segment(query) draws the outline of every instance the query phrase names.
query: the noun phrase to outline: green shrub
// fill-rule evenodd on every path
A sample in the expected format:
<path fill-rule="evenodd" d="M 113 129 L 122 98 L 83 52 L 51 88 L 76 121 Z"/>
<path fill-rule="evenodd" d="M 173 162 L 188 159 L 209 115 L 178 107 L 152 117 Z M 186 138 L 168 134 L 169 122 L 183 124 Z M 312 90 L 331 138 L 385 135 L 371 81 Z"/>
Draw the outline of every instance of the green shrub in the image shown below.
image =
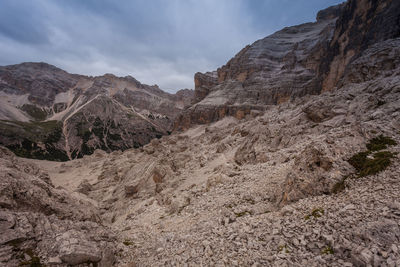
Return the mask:
<path fill-rule="evenodd" d="M 123 243 L 125 246 L 132 246 L 133 244 L 133 242 L 129 240 L 124 240 Z"/>
<path fill-rule="evenodd" d="M 371 152 L 369 151 L 365 151 L 367 152 L 360 152 L 352 156 L 348 161 L 359 173 L 363 168 L 368 156 Z"/>
<path fill-rule="evenodd" d="M 325 254 L 326 255 L 330 254 L 334 254 L 334 251 L 332 247 L 328 246 L 326 246 L 321 252 L 321 254 Z"/>
<path fill-rule="evenodd" d="M 240 212 L 236 213 L 237 212 L 234 213 L 236 217 L 242 217 L 249 213 L 248 211 L 244 211 Z"/>
<path fill-rule="evenodd" d="M 325 212 L 323 208 L 314 208 L 311 212 L 311 214 L 305 216 L 306 221 L 307 220 L 311 219 L 311 217 L 318 218 L 322 216 Z"/>
<path fill-rule="evenodd" d="M 395 157 L 395 154 L 387 151 L 381 151 L 383 152 L 378 152 L 374 154 L 372 159 L 368 158 L 367 157 L 360 171 L 359 169 L 359 176 L 362 177 L 369 175 L 372 175 L 380 172 L 386 169 L 391 163 L 391 159 Z"/>
<path fill-rule="evenodd" d="M 368 150 L 371 151 L 377 151 L 385 149 L 387 149 L 388 146 L 392 146 L 397 145 L 397 142 L 392 139 L 392 138 L 381 135 L 379 136 L 374 138 L 370 140 L 370 142 L 366 145 Z"/>
<path fill-rule="evenodd" d="M 386 169 L 391 163 L 391 159 L 395 157 L 396 154 L 388 151 L 379 151 L 385 149 L 389 146 L 397 145 L 397 142 L 392 139 L 392 138 L 381 135 L 372 139 L 371 139 L 367 145 L 367 151 L 360 152 L 352 156 L 348 161 L 356 170 L 359 177 L 363 177 L 368 175 L 372 175 L 380 172 Z"/>
<path fill-rule="evenodd" d="M 391 159 L 395 157 L 396 154 L 391 152 L 386 151 L 376 152 L 372 156 L 368 157 L 371 152 L 362 152 L 358 153 L 349 159 L 348 161 L 357 171 L 358 177 L 364 177 L 368 175 L 372 175 L 380 172 L 386 169 L 391 163 Z"/>
<path fill-rule="evenodd" d="M 25 253 L 29 255 L 31 259 L 29 260 L 20 262 L 19 266 L 39 267 L 44 267 L 44 266 L 41 262 L 39 257 L 36 255 L 32 249 L 27 249 L 26 248 Z"/>

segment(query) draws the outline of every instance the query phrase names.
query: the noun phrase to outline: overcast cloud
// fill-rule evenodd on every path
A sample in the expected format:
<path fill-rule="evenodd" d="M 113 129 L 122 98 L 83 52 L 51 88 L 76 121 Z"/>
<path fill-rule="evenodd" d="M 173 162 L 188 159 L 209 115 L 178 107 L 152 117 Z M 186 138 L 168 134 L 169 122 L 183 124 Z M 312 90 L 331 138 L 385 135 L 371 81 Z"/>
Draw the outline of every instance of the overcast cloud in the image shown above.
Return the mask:
<path fill-rule="evenodd" d="M 111 73 L 121 76 L 130 75 L 147 84 L 158 84 L 162 89 L 171 92 L 184 88 L 193 88 L 193 73 L 214 70 L 224 64 L 245 46 L 284 27 L 315 20 L 317 10 L 342 2 L 337 0 L 125 0 L 19 0 L 0 0 L 0 65 L 14 64 L 29 61 L 43 61 L 57 66 L 69 72 L 90 75 L 101 75 L 105 73 Z"/>

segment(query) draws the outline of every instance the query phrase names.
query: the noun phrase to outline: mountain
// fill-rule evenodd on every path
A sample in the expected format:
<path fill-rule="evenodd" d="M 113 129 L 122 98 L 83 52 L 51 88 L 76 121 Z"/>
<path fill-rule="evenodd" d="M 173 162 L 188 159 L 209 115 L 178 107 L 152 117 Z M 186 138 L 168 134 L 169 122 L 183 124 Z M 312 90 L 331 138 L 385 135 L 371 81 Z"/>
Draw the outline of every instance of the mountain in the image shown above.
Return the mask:
<path fill-rule="evenodd" d="M 362 52 L 375 43 L 400 36 L 399 16 L 400 5 L 399 1 L 375 0 L 351 0 L 346 3 L 328 8 L 318 13 L 316 22 L 285 28 L 244 48 L 225 65 L 212 72 L 195 74 L 195 88 L 194 105 L 181 114 L 175 124 L 175 129 L 186 129 L 193 125 L 212 122 L 227 116 L 242 118 L 253 111 L 264 110 L 270 105 L 280 104 L 305 95 L 316 94 L 342 86 L 342 80 L 351 63 L 361 56 Z"/>
<path fill-rule="evenodd" d="M 0 147 L 0 266 L 122 266 L 395 266 L 400 265 L 400 35 L 400 12 L 398 0 L 350 0 L 344 4 L 321 11 L 316 22 L 285 29 L 246 48 L 229 63 L 215 72 L 195 75 L 196 88 L 193 105 L 183 109 L 173 125 L 177 129 L 184 129 L 152 140 L 142 147 L 107 153 L 98 148 L 90 155 L 64 162 L 19 158 L 4 147 Z M 103 100 L 84 115 L 89 116 L 110 102 L 127 107 L 114 97 L 106 98 L 104 94 L 96 93 L 91 101 Z M 190 91 L 184 90 L 171 98 L 182 107 L 191 99 Z M 66 73 L 57 71 L 56 79 L 43 86 L 64 85 L 70 81 L 61 77 Z M 8 116 L 18 116 L 33 119 L 27 112 L 9 108 Z M 79 97 L 83 98 L 87 90 L 108 90 L 106 86 L 80 86 L 76 88 L 87 88 Z M 85 78 L 101 84 L 111 79 L 110 74 L 103 77 Z M 290 61 L 284 51 L 289 48 L 294 49 L 295 60 Z M 51 98 L 47 89 L 33 103 Z M 255 70 L 242 75 L 247 66 L 253 66 Z M 65 110 L 76 103 L 77 99 L 67 103 Z M 2 93 L 15 96 L 11 88 Z M 49 112 L 47 116 L 54 116 L 62 112 Z M 114 78 L 116 83 L 127 78 Z"/>
<path fill-rule="evenodd" d="M 154 138 L 159 138 L 163 135 L 170 133 L 175 116 L 189 103 L 192 94 L 192 90 L 183 90 L 174 95 L 162 91 L 156 86 L 149 86 L 141 83 L 132 77 L 117 77 L 111 74 L 95 77 L 90 77 L 68 73 L 54 66 L 44 63 L 22 63 L 22 64 L 0 67 L 0 91 L 1 97 L 0 120 L 0 143 L 11 149 L 19 156 L 55 160 L 66 160 L 76 158 L 91 153 L 98 148 L 108 151 L 119 150 L 142 146 Z"/>
<path fill-rule="evenodd" d="M 0 240 L 0 262 L 7 266 L 16 266 L 21 262 L 38 261 L 45 265 L 68 266 L 78 264 L 82 266 L 168 266 L 184 265 L 205 266 L 225 265 L 232 266 L 396 266 L 400 257 L 400 201 L 400 160 L 400 38 L 377 43 L 368 48 L 349 67 L 341 88 L 271 106 L 264 112 L 241 119 L 228 116 L 214 123 L 195 126 L 181 133 L 173 133 L 152 141 L 141 148 L 107 153 L 97 149 L 92 155 L 62 163 L 18 158 L 5 149 L 0 149 L 0 228 L 3 234 Z"/>

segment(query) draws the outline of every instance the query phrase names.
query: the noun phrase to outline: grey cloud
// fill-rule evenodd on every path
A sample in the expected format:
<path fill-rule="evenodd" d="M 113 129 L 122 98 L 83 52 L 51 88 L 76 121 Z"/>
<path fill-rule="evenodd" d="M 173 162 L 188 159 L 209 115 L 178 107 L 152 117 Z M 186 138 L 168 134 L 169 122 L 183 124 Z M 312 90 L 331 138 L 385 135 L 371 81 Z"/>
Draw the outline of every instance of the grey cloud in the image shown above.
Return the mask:
<path fill-rule="evenodd" d="M 29 2 L 23 2 L 27 5 L 23 9 L 19 8 L 22 2 L 18 1 L 11 1 L 5 0 L 0 3 L 0 34 L 14 40 L 26 43 L 37 44 L 42 44 L 48 42 L 46 31 L 46 27 L 43 23 L 42 18 L 43 17 L 38 7 Z"/>
<path fill-rule="evenodd" d="M 53 64 L 70 72 L 91 75 L 101 75 L 105 73 L 112 73 L 123 76 L 130 75 L 146 84 L 157 84 L 163 89 L 171 92 L 183 88 L 193 88 L 193 76 L 195 72 L 213 70 L 222 65 L 244 46 L 272 32 L 276 28 L 269 28 L 268 20 L 257 7 L 266 6 L 251 4 L 258 1 L 234 0 L 129 0 L 112 1 L 108 0 L 61 0 L 57 1 L 43 0 L 22 1 L 2 0 L 0 4 L 0 65 L 13 64 L 25 61 L 43 61 Z M 270 2 L 277 6 L 279 1 L 265 0 L 264 4 Z"/>

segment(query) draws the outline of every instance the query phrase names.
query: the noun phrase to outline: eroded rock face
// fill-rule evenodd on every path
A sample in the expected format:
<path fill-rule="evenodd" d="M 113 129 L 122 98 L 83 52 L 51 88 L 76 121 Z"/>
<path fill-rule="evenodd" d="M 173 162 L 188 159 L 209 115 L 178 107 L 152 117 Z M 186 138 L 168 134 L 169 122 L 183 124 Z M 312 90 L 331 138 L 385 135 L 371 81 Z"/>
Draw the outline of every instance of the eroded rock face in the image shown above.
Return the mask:
<path fill-rule="evenodd" d="M 318 148 L 311 144 L 296 157 L 293 168 L 288 174 L 282 186 L 282 196 L 278 196 L 279 204 L 283 206 L 288 203 L 293 202 L 311 195 L 330 194 L 334 185 L 340 181 L 345 176 L 351 173 L 351 167 L 344 161 L 335 164 L 342 166 L 340 168 L 336 167 L 336 171 L 332 173 L 333 163 L 334 160 L 329 156 L 329 152 L 326 148 L 320 147 Z"/>
<path fill-rule="evenodd" d="M 371 0 L 351 1 L 323 10 L 318 13 L 316 22 L 286 28 L 243 48 L 240 52 L 225 65 L 213 72 L 195 74 L 195 105 L 185 111 L 177 120 L 175 124 L 175 129 L 187 129 L 189 125 L 193 125 L 211 122 L 218 120 L 224 116 L 207 116 L 207 114 L 214 114 L 223 107 L 235 105 L 236 110 L 250 106 L 256 107 L 274 104 L 281 104 L 295 98 L 307 95 L 317 94 L 334 88 L 343 86 L 343 78 L 349 79 L 349 72 L 359 76 L 356 71 L 352 71 L 353 65 L 361 55 L 363 51 L 386 40 L 400 37 L 400 24 L 398 18 L 400 14 L 400 5 L 398 1 L 386 0 L 375 1 Z M 391 55 L 380 55 L 386 58 L 374 69 L 392 69 L 396 57 L 394 49 Z M 372 70 L 364 70 L 367 66 L 360 72 L 375 75 Z M 369 68 L 374 68 L 374 63 L 369 62 Z M 362 67 L 359 61 L 358 66 Z"/>
<path fill-rule="evenodd" d="M 330 42 L 327 50 L 323 59 L 320 63 L 320 74 L 323 80 L 322 85 L 322 90 L 324 91 L 333 89 L 338 84 L 345 74 L 349 64 L 360 56 L 360 53 L 372 45 L 390 39 L 400 37 L 400 24 L 399 20 L 400 10 L 400 5 L 399 1 L 389 0 L 363 0 L 359 1 L 353 0 L 349 0 L 344 7 L 337 22 L 333 38 Z"/>
<path fill-rule="evenodd" d="M 24 162 L 17 158 L 7 149 L 0 147 L 0 190 L 1 194 L 0 205 L 0 265 L 5 266 L 17 266 L 21 264 L 31 265 L 40 263 L 44 265 L 51 264 L 58 264 L 58 266 L 69 266 L 79 264 L 101 263 L 106 261 L 110 263 L 109 258 L 104 256 L 115 249 L 115 238 L 110 230 L 100 225 L 99 209 L 89 201 L 73 197 L 64 189 L 56 189 L 49 180 L 49 176 L 35 165 Z"/>
<path fill-rule="evenodd" d="M 309 94 L 316 94 L 320 92 L 319 82 L 317 72 L 321 49 L 327 46 L 328 42 L 332 37 L 340 7 L 337 7 L 320 14 L 317 22 L 304 24 L 286 28 L 254 43 L 244 48 L 225 65 L 213 72 L 195 74 L 195 105 L 186 111 L 178 120 L 177 124 L 183 125 L 189 121 L 193 124 L 203 123 L 200 118 L 205 116 L 203 115 L 211 112 L 207 111 L 212 107 L 215 111 L 224 106 L 234 106 L 237 110 L 241 109 L 246 110 L 248 105 L 256 108 L 261 105 L 266 105 L 284 103 L 293 97 L 297 97 Z M 205 123 L 215 121 L 221 118 L 209 118 Z"/>
<path fill-rule="evenodd" d="M 218 105 L 216 106 L 212 104 L 202 105 L 195 105 L 191 107 L 177 117 L 174 124 L 174 130 L 182 130 L 190 128 L 191 125 L 196 124 L 208 124 L 206 123 L 217 121 L 227 116 L 232 116 L 239 120 L 243 119 L 247 116 L 256 116 L 258 111 L 263 111 L 267 108 L 264 106 L 240 105 Z"/>
<path fill-rule="evenodd" d="M 20 156 L 51 160 L 66 160 L 93 153 L 94 149 L 102 149 L 108 152 L 142 146 L 154 138 L 158 138 L 169 133 L 172 129 L 174 119 L 191 101 L 194 92 L 188 89 L 179 91 L 175 95 L 164 92 L 155 85 L 151 86 L 142 84 L 132 77 L 117 77 L 111 74 L 95 77 L 88 77 L 80 75 L 71 74 L 45 63 L 23 63 L 18 65 L 0 67 L 0 92 L 1 96 L 0 119 L 1 132 L 0 137 L 0 144 L 5 145 Z"/>
<path fill-rule="evenodd" d="M 195 94 L 193 99 L 193 103 L 195 103 L 199 102 L 205 98 L 210 92 L 210 89 L 217 85 L 218 83 L 218 75 L 216 71 L 212 72 L 202 73 L 196 73 L 194 77 L 195 89 Z"/>
<path fill-rule="evenodd" d="M 347 68 L 341 83 L 344 85 L 352 83 L 360 83 L 376 79 L 380 77 L 399 76 L 400 56 L 399 38 L 395 39 L 392 39 L 372 45 L 371 47 L 367 49 L 355 60 L 351 62 Z"/>

